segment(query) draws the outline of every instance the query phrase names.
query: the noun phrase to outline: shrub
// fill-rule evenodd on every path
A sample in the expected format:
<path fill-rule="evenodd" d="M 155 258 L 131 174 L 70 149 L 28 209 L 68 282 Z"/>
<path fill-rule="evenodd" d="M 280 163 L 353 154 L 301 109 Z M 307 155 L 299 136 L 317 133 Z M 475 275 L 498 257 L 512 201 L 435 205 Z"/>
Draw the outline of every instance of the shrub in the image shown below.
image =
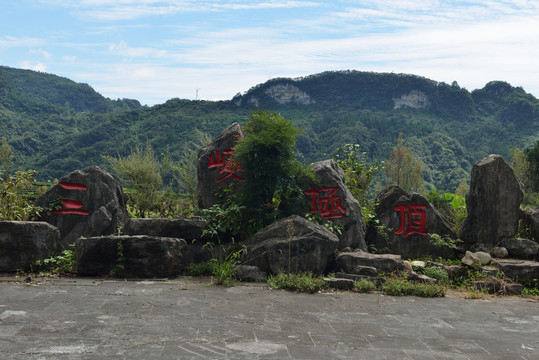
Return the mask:
<path fill-rule="evenodd" d="M 437 266 L 428 266 L 423 269 L 423 274 L 427 276 L 435 279 L 439 281 L 444 283 L 448 281 L 448 275 L 446 271 L 441 267 Z"/>
<path fill-rule="evenodd" d="M 18 171 L 13 175 L 6 175 L 4 179 L 0 179 L 0 221 L 21 221 L 36 220 L 45 209 L 36 206 L 31 200 L 33 196 L 32 189 L 32 185 L 37 172 L 33 170 L 27 171 Z"/>
<path fill-rule="evenodd" d="M 388 279 L 382 284 L 381 289 L 386 295 L 401 296 L 412 295 L 424 297 L 440 297 L 445 296 L 445 288 L 441 285 L 425 283 L 414 283 L 407 280 L 403 278 L 393 277 Z"/>
<path fill-rule="evenodd" d="M 188 268 L 187 271 L 188 275 L 195 276 L 211 275 L 213 270 L 213 266 L 212 262 L 207 261 L 209 262 L 195 263 L 191 263 Z"/>
<path fill-rule="evenodd" d="M 375 287 L 375 286 L 374 282 L 364 279 L 363 279 L 359 281 L 355 281 L 354 284 L 353 289 L 358 292 L 363 293 L 368 293 L 374 291 Z"/>
<path fill-rule="evenodd" d="M 272 288 L 279 289 L 283 289 L 293 291 L 310 293 L 314 293 L 328 288 L 328 283 L 321 277 L 314 276 L 312 273 L 290 274 L 279 273 L 278 275 L 268 277 L 268 283 Z"/>

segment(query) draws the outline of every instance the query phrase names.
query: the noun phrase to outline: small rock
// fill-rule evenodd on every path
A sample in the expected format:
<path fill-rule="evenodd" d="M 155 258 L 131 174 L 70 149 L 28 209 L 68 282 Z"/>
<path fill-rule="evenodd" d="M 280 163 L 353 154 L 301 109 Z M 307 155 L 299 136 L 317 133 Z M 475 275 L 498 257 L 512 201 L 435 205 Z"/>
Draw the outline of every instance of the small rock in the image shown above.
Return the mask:
<path fill-rule="evenodd" d="M 475 252 L 475 254 L 479 259 L 480 260 L 482 265 L 489 265 L 491 261 L 492 258 L 491 258 L 490 254 L 486 253 L 487 252 L 477 251 L 479 252 Z"/>
<path fill-rule="evenodd" d="M 411 264 L 413 267 L 425 268 L 426 267 L 426 263 L 424 261 L 420 261 L 416 260 L 417 261 L 412 261 Z"/>
<path fill-rule="evenodd" d="M 413 271 L 408 275 L 408 279 L 409 281 L 427 283 L 435 283 L 438 281 L 435 279 L 422 274 L 417 274 L 417 273 Z"/>
<path fill-rule="evenodd" d="M 481 264 L 481 260 L 473 253 L 469 251 L 466 251 L 465 256 L 461 259 L 461 263 L 465 265 L 473 267 L 473 266 L 477 266 Z"/>
<path fill-rule="evenodd" d="M 491 249 L 490 254 L 492 257 L 497 258 L 506 258 L 508 255 L 508 250 L 504 247 L 495 247 Z"/>
<path fill-rule="evenodd" d="M 408 260 L 404 260 L 403 262 L 404 268 L 406 271 L 410 272 L 414 271 L 413 270 L 411 263 Z"/>

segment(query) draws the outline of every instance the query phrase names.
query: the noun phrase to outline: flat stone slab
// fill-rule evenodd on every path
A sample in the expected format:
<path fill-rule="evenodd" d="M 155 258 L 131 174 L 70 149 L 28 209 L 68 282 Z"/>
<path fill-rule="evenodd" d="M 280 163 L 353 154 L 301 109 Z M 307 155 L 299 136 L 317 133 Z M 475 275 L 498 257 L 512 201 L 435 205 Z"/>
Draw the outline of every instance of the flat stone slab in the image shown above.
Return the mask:
<path fill-rule="evenodd" d="M 143 360 L 152 359 L 410 359 L 494 360 L 511 359 L 539 359 L 539 302 L 530 299 L 506 298 L 491 300 L 468 300 L 449 296 L 432 299 L 337 292 L 310 295 L 270 289 L 266 286 L 251 284 L 227 288 L 185 278 L 170 280 L 137 281 L 67 278 L 43 280 L 29 284 L 0 282 L 0 353 L 2 359 L 85 359 Z"/>
<path fill-rule="evenodd" d="M 529 260 L 511 259 L 496 259 L 492 261 L 492 265 L 496 267 L 505 273 L 505 275 L 514 280 L 523 284 L 532 283 L 535 279 L 539 279 L 539 262 Z"/>

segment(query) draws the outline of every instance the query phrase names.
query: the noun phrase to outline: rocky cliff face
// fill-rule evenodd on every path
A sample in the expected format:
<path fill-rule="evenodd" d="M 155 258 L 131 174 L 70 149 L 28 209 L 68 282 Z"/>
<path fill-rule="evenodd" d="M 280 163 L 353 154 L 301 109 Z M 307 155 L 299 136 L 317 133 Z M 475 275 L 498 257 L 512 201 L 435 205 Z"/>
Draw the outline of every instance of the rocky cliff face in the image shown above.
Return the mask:
<path fill-rule="evenodd" d="M 294 103 L 299 104 L 308 105 L 315 102 L 308 94 L 301 90 L 297 87 L 291 84 L 279 84 L 268 88 L 265 92 L 266 94 L 276 100 L 279 104 Z"/>
<path fill-rule="evenodd" d="M 407 106 L 413 108 L 424 108 L 428 107 L 430 103 L 426 94 L 420 91 L 416 90 L 412 90 L 409 94 L 404 94 L 399 98 L 393 98 L 394 104 L 394 108 L 396 109 Z"/>

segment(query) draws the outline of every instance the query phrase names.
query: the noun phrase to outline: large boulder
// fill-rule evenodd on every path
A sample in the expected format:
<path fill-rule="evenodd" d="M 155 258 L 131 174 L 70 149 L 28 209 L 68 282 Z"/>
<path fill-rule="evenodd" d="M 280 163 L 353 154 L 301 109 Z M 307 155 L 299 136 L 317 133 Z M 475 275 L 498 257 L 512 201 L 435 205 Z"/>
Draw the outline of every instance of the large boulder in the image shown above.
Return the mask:
<path fill-rule="evenodd" d="M 365 220 L 358 202 L 351 193 L 345 183 L 345 173 L 334 160 L 324 160 L 313 164 L 312 169 L 319 181 L 315 183 L 304 184 L 305 202 L 310 212 L 318 213 L 322 218 L 337 224 L 341 224 L 343 228 L 342 234 L 339 237 L 339 248 L 351 247 L 363 250 L 368 249 L 365 241 L 366 227 Z"/>
<path fill-rule="evenodd" d="M 456 239 L 456 236 L 449 223 L 427 199 L 418 193 L 408 193 L 398 186 L 390 186 L 381 192 L 376 198 L 377 206 L 375 210 L 376 217 L 379 221 L 379 226 L 370 229 L 366 239 L 370 246 L 384 252 L 401 255 L 405 258 L 415 258 L 428 256 L 437 257 L 452 257 L 456 255 L 455 250 L 447 246 L 435 245 L 429 234 L 437 234 L 442 239 Z"/>
<path fill-rule="evenodd" d="M 460 237 L 470 248 L 489 250 L 499 244 L 503 239 L 516 233 L 518 228 L 520 213 L 519 208 L 524 196 L 523 185 L 511 168 L 500 155 L 490 155 L 477 163 L 472 167 L 470 189 L 466 196 L 466 201 L 468 214 L 460 229 Z"/>
<path fill-rule="evenodd" d="M 500 246 L 504 247 L 508 252 L 508 256 L 525 259 L 536 259 L 539 254 L 539 244 L 532 240 L 521 238 L 507 238 L 501 242 Z"/>
<path fill-rule="evenodd" d="M 324 273 L 333 259 L 335 251 L 339 243 L 338 237 L 333 233 L 322 226 L 314 223 L 300 216 L 295 215 L 281 220 L 263 229 L 247 240 L 247 254 L 248 258 L 245 264 L 256 266 L 268 274 L 286 273 L 309 272 L 320 274 Z"/>
<path fill-rule="evenodd" d="M 182 267 L 182 252 L 186 245 L 186 241 L 182 239 L 148 236 L 144 235 L 130 236 L 105 236 L 77 239 L 75 250 L 75 270 L 78 275 L 91 276 L 108 275 L 116 269 L 116 275 L 128 277 L 166 277 L 180 274 Z"/>
<path fill-rule="evenodd" d="M 388 254 L 373 254 L 362 251 L 356 251 L 354 252 L 347 252 L 339 253 L 336 258 L 336 269 L 341 272 L 352 274 L 375 276 L 382 273 L 391 273 L 395 271 L 404 270 L 404 265 L 400 255 Z M 376 270 L 375 274 L 364 274 L 365 268 L 373 268 Z"/>
<path fill-rule="evenodd" d="M 496 267 L 500 270 L 507 276 L 513 280 L 521 283 L 525 285 L 537 286 L 537 282 L 539 278 L 539 262 L 527 260 L 513 259 L 496 259 L 492 261 L 492 265 Z"/>
<path fill-rule="evenodd" d="M 53 211 L 45 220 L 59 229 L 63 245 L 66 246 L 82 236 L 92 236 L 109 235 L 115 233 L 128 222 L 128 214 L 126 208 L 126 199 L 121 186 L 113 175 L 95 166 L 81 170 L 77 170 L 61 178 L 59 183 L 38 198 L 37 205 L 44 207 L 49 207 L 51 203 L 59 201 L 62 208 Z"/>
<path fill-rule="evenodd" d="M 238 183 L 244 180 L 240 165 L 234 161 L 234 148 L 237 143 L 243 136 L 240 125 L 236 123 L 234 123 L 222 132 L 214 139 L 212 143 L 199 150 L 197 167 L 198 179 L 197 193 L 198 203 L 200 208 L 208 208 L 218 202 L 219 197 L 223 195 L 222 191 L 230 186 L 230 184 Z"/>
<path fill-rule="evenodd" d="M 60 234 L 57 228 L 45 222 L 13 221 L 0 221 L 0 272 L 14 272 L 20 269 L 26 269 L 35 264 L 36 260 L 42 260 L 59 254 L 63 249 L 60 242 Z"/>

